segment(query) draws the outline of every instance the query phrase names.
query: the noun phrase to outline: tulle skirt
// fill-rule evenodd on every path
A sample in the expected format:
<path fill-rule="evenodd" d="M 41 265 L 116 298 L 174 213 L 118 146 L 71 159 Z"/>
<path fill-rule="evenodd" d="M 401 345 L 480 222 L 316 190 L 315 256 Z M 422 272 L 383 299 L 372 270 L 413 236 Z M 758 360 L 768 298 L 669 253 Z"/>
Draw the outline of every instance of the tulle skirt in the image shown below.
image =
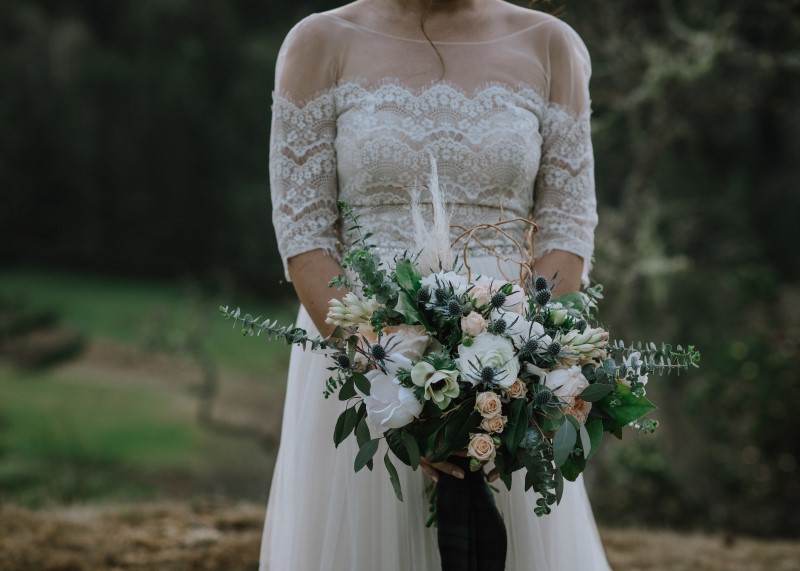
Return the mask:
<path fill-rule="evenodd" d="M 353 465 L 357 449 L 355 438 L 351 436 L 336 449 L 333 443 L 333 427 L 345 405 L 335 397 L 323 398 L 324 381 L 329 377 L 330 356 L 303 350 L 295 345 L 291 353 L 280 445 L 269 496 L 260 557 L 260 571 L 441 571 L 436 529 L 424 527 L 429 515 L 426 491 L 431 479 L 420 469 L 414 471 L 395 459 L 404 495 L 404 502 L 397 500 L 382 458 L 387 446 L 383 440 L 374 461 L 374 469 L 354 472 Z M 566 482 L 562 500 L 549 516 L 537 517 L 534 512 L 537 495 L 531 490 L 525 493 L 523 472 L 517 471 L 510 491 L 498 480 L 495 498 L 508 533 L 508 552 L 506 566 L 507 571 L 603 571 L 609 569 L 582 478 L 574 482 Z M 470 261 L 474 271 L 488 275 L 498 275 L 495 258 L 478 258 Z M 315 335 L 318 331 L 302 306 L 296 324 Z"/>

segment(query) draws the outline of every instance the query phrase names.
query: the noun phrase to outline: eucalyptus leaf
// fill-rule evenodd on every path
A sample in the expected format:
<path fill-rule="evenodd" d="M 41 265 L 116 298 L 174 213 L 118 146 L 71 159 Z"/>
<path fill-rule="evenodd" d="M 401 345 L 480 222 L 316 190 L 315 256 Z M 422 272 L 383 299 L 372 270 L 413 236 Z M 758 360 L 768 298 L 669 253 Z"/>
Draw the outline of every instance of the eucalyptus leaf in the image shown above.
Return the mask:
<path fill-rule="evenodd" d="M 369 428 L 366 421 L 366 417 L 362 417 L 358 424 L 357 424 L 355 432 L 358 446 L 361 447 L 365 443 L 370 440 L 371 436 Z"/>
<path fill-rule="evenodd" d="M 378 450 L 380 439 L 372 439 L 363 444 L 360 448 L 356 456 L 354 463 L 354 468 L 356 472 L 358 472 L 371 461 L 372 458 Z"/>
<path fill-rule="evenodd" d="M 359 419 L 359 415 L 355 407 L 350 407 L 341 413 L 337 421 L 334 433 L 334 443 L 336 447 L 344 441 L 354 429 Z"/>
<path fill-rule="evenodd" d="M 592 449 L 592 445 L 590 436 L 585 425 L 581 424 L 579 430 L 579 435 L 584 459 L 588 459 L 590 453 Z"/>
<path fill-rule="evenodd" d="M 345 381 L 345 382 L 340 389 L 338 395 L 339 400 L 345 401 L 356 396 L 355 386 L 352 376 Z"/>
<path fill-rule="evenodd" d="M 357 372 L 352 372 L 352 378 L 357 389 L 366 396 L 370 396 L 371 385 L 369 381 L 365 375 L 361 373 Z"/>
<path fill-rule="evenodd" d="M 389 456 L 388 450 L 384 457 L 384 463 L 389 474 L 391 483 L 393 487 L 395 493 L 398 499 L 402 502 L 403 500 L 401 485 L 399 479 L 398 473 Z"/>
<path fill-rule="evenodd" d="M 557 469 L 555 473 L 556 481 L 556 486 L 555 490 L 556 498 L 556 503 L 559 504 L 562 498 L 564 489 L 564 477 L 560 469 Z"/>
<path fill-rule="evenodd" d="M 565 462 L 574 448 L 577 438 L 577 432 L 574 426 L 571 422 L 564 422 L 556 433 L 553 439 L 554 459 L 557 467 L 561 467 Z"/>
<path fill-rule="evenodd" d="M 598 450 L 602 440 L 603 434 L 603 423 L 601 419 L 595 419 L 587 423 L 585 428 L 589 436 L 591 446 L 590 451 L 586 457 L 588 461 Z"/>
<path fill-rule="evenodd" d="M 419 465 L 420 455 L 418 444 L 412 435 L 406 431 L 402 431 L 401 434 L 402 440 L 408 453 L 411 469 L 416 470 Z"/>

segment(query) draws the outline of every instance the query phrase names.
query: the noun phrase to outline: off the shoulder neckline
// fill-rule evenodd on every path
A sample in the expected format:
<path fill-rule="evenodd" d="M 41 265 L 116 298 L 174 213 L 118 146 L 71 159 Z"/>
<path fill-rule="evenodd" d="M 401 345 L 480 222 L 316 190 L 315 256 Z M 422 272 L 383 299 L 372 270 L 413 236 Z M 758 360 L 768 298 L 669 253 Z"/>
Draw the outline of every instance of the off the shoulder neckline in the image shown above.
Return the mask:
<path fill-rule="evenodd" d="M 529 26 L 508 34 L 487 40 L 475 41 L 432 41 L 436 45 L 483 45 L 493 43 L 514 37 L 529 31 L 535 28 L 552 21 L 561 22 L 558 18 L 548 18 Z M 418 43 L 428 43 L 428 41 L 423 39 L 415 39 L 389 34 L 355 23 L 336 15 L 327 12 L 315 13 L 315 15 L 328 17 L 347 26 L 373 34 L 388 38 L 407 42 Z"/>

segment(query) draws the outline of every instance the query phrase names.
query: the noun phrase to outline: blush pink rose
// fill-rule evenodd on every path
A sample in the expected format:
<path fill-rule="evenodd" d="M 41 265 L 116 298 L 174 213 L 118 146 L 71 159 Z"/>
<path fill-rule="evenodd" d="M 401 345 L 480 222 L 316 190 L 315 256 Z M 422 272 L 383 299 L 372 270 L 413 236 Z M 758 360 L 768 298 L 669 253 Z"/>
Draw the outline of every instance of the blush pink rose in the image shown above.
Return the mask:
<path fill-rule="evenodd" d="M 482 462 L 490 461 L 494 459 L 496 455 L 496 450 L 495 445 L 492 439 L 488 434 L 480 433 L 476 434 L 472 434 L 468 449 L 468 456 Z"/>
<path fill-rule="evenodd" d="M 483 418 L 493 418 L 501 415 L 502 409 L 502 404 L 498 395 L 491 391 L 487 391 L 478 394 L 476 398 L 476 408 Z"/>
<path fill-rule="evenodd" d="M 489 418 L 484 418 L 481 422 L 480 427 L 488 432 L 499 433 L 503 431 L 505 426 L 507 422 L 507 417 L 502 415 Z"/>

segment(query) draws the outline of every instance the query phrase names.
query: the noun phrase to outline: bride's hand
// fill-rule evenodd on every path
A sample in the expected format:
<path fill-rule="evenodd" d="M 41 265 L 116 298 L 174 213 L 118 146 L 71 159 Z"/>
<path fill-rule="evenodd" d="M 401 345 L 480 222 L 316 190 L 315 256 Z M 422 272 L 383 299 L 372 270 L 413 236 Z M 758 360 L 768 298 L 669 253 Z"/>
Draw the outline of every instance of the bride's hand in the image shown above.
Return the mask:
<path fill-rule="evenodd" d="M 459 479 L 463 479 L 465 475 L 462 469 L 458 466 L 450 462 L 444 461 L 432 463 L 425 458 L 420 458 L 420 466 L 433 480 L 438 482 L 440 472 L 449 474 Z M 488 482 L 493 482 L 499 478 L 499 471 L 495 468 L 488 473 L 487 478 Z M 486 462 L 480 462 L 477 467 L 473 467 L 472 463 L 470 463 L 470 470 L 474 472 L 482 468 Z M 458 456 L 467 457 L 467 453 L 463 451 L 453 453 Z"/>

